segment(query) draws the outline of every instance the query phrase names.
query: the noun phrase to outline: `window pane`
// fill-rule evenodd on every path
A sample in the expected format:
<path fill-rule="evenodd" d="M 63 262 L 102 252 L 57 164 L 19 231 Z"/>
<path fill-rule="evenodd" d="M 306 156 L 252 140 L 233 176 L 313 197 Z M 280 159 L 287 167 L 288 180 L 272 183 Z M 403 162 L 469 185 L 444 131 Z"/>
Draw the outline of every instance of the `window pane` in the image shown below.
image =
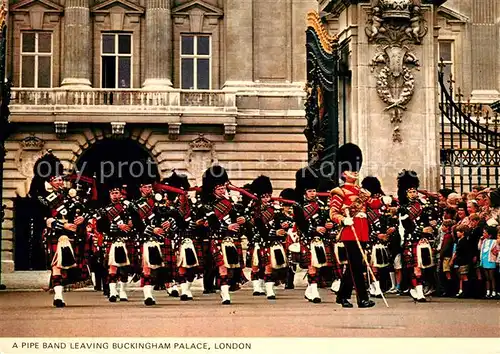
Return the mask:
<path fill-rule="evenodd" d="M 34 77 L 34 69 L 35 57 L 33 56 L 23 56 L 22 59 L 22 87 L 33 87 L 35 86 Z"/>
<path fill-rule="evenodd" d="M 129 35 L 119 35 L 118 38 L 118 52 L 121 54 L 131 54 L 131 36 Z"/>
<path fill-rule="evenodd" d="M 210 82 L 209 59 L 198 59 L 197 62 L 197 88 L 200 89 L 209 89 L 210 85 Z"/>
<path fill-rule="evenodd" d="M 44 33 L 39 33 L 38 36 L 38 52 L 41 53 L 50 53 L 51 51 L 51 33 L 46 32 Z"/>
<path fill-rule="evenodd" d="M 198 39 L 197 46 L 197 54 L 202 55 L 209 55 L 210 53 L 210 42 L 209 37 L 205 36 L 201 36 L 196 38 Z"/>
<path fill-rule="evenodd" d="M 194 37 L 192 36 L 182 36 L 181 39 L 181 46 L 182 50 L 181 54 L 186 54 L 190 55 L 194 54 Z"/>
<path fill-rule="evenodd" d="M 116 74 L 116 57 L 102 57 L 102 88 L 116 88 L 116 80 L 115 82 Z"/>
<path fill-rule="evenodd" d="M 103 35 L 103 53 L 111 53 L 111 54 L 115 53 L 115 35 Z"/>
<path fill-rule="evenodd" d="M 194 87 L 194 76 L 193 59 L 191 58 L 183 58 L 181 64 L 181 71 L 182 75 L 181 82 L 182 80 L 181 87 L 183 89 L 193 89 Z"/>
<path fill-rule="evenodd" d="M 24 52 L 28 52 L 32 53 L 35 52 L 35 33 L 23 33 L 22 38 L 22 51 Z"/>
<path fill-rule="evenodd" d="M 131 87 L 130 83 L 131 75 L 131 58 L 127 57 L 121 57 L 120 56 L 118 66 L 119 64 L 118 72 L 119 88 L 129 88 Z"/>
<path fill-rule="evenodd" d="M 445 61 L 452 61 L 452 43 L 450 42 L 439 42 L 439 53 L 440 57 L 439 60 L 441 60 L 441 58 Z"/>
<path fill-rule="evenodd" d="M 39 56 L 38 59 L 38 87 L 41 88 L 49 88 L 51 83 L 51 57 L 47 56 Z"/>

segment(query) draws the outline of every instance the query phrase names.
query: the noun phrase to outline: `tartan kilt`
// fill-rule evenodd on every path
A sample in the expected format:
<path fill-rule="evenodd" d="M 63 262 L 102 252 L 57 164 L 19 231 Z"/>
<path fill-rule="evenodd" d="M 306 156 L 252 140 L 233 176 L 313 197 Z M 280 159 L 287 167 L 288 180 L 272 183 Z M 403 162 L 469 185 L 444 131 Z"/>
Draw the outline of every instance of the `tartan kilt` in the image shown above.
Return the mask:
<path fill-rule="evenodd" d="M 62 283 L 64 286 L 69 285 L 73 285 L 74 288 L 84 287 L 90 284 L 91 280 L 89 270 L 89 259 L 88 255 L 90 254 L 91 247 L 87 240 L 83 240 L 77 243 L 77 242 L 70 239 L 71 247 L 72 245 L 76 266 L 76 267 L 68 269 L 61 269 Z M 46 251 L 47 260 L 51 268 L 56 264 L 57 260 L 56 256 L 57 252 L 58 238 L 64 234 L 55 234 L 49 231 L 44 232 L 45 241 L 47 246 Z M 52 288 L 50 281 L 48 286 Z"/>
<path fill-rule="evenodd" d="M 196 257 L 197 255 L 199 265 L 194 269 L 197 269 L 197 271 L 203 272 L 204 267 L 204 256 L 205 258 L 203 243 L 202 241 L 197 239 L 191 238 L 192 241 L 196 252 Z M 180 244 L 177 248 L 176 253 L 176 262 L 177 260 L 177 254 L 180 253 Z M 177 267 L 177 262 L 176 265 Z"/>
<path fill-rule="evenodd" d="M 271 247 L 265 247 L 259 249 L 259 254 L 258 252 L 259 258 L 259 266 L 264 267 L 271 266 L 272 261 L 271 260 Z M 282 241 L 281 244 L 283 247 L 285 251 L 285 255 L 287 255 L 287 248 L 286 250 L 285 245 Z"/>
<path fill-rule="evenodd" d="M 311 252 L 309 248 L 303 241 L 300 241 L 300 260 L 299 264 L 302 269 L 308 269 L 309 266 L 311 266 Z M 326 260 L 327 265 L 324 267 L 332 267 L 333 265 L 333 259 L 330 245 L 328 241 L 324 241 Z"/>
<path fill-rule="evenodd" d="M 332 262 L 332 270 L 334 274 L 338 277 L 342 277 L 343 270 L 343 266 L 339 261 L 335 253 L 335 247 L 336 241 L 332 240 L 331 239 L 329 245 Z"/>
<path fill-rule="evenodd" d="M 403 259 L 405 263 L 406 268 L 413 268 L 418 266 L 418 261 L 417 248 L 418 242 L 412 242 L 411 244 L 407 245 L 405 245 L 405 247 L 403 251 Z"/>
<path fill-rule="evenodd" d="M 244 263 L 248 268 L 252 269 L 253 267 L 253 255 L 255 250 L 255 246 L 252 246 L 247 249 L 246 256 L 246 263 Z M 265 265 L 263 258 L 262 251 L 263 253 L 263 248 L 259 248 L 259 251 L 257 252 L 258 264 L 258 268 L 260 269 L 264 267 Z"/>
<path fill-rule="evenodd" d="M 135 243 L 132 241 L 128 241 L 128 239 L 125 243 L 128 256 L 130 263 L 130 265 L 134 270 L 139 263 L 139 257 L 138 250 L 135 246 Z M 108 268 L 109 254 L 110 250 L 113 242 L 108 241 L 105 243 L 106 247 L 105 252 L 104 266 Z"/>
<path fill-rule="evenodd" d="M 210 249 L 213 256 L 214 263 L 216 267 L 224 266 L 224 260 L 221 247 L 222 241 L 221 239 L 212 239 L 210 242 Z M 239 258 L 240 266 L 244 265 L 243 252 L 242 248 L 241 243 L 240 241 L 233 241 L 233 242 L 236 247 Z"/>
<path fill-rule="evenodd" d="M 164 238 L 164 243 L 160 246 L 163 258 L 164 266 L 164 268 L 168 269 L 171 273 L 174 279 L 176 279 L 177 275 L 177 259 L 176 252 L 177 250 L 172 247 L 172 240 L 168 238 Z"/>

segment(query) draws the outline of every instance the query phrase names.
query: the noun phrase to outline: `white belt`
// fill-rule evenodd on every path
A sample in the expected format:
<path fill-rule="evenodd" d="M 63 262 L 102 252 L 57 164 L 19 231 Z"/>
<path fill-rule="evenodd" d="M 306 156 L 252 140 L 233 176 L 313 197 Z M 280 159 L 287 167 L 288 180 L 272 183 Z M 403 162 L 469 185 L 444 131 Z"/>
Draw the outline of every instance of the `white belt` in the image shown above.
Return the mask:
<path fill-rule="evenodd" d="M 353 217 L 358 218 L 367 218 L 367 214 L 363 212 L 359 212 Z"/>

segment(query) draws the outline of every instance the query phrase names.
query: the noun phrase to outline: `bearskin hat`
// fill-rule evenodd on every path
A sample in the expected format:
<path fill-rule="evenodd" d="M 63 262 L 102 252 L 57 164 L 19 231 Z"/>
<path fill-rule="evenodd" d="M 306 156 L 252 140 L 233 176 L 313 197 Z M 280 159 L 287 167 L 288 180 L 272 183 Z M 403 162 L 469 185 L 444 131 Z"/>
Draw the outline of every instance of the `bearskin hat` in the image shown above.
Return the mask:
<path fill-rule="evenodd" d="M 419 179 L 416 172 L 414 171 L 403 170 L 398 177 L 398 198 L 401 205 L 408 204 L 407 191 L 413 188 L 418 190 L 419 184 Z"/>
<path fill-rule="evenodd" d="M 273 187 L 270 178 L 266 176 L 262 175 L 258 177 L 251 183 L 251 192 L 257 196 L 261 196 L 265 194 L 272 194 L 273 190 Z"/>
<path fill-rule="evenodd" d="M 230 181 L 227 173 L 223 166 L 215 165 L 208 168 L 204 173 L 202 179 L 202 197 L 205 201 L 211 199 L 212 194 L 214 190 L 217 186 L 223 185 Z"/>
<path fill-rule="evenodd" d="M 318 173 L 308 166 L 298 170 L 295 175 L 296 185 L 295 190 L 296 198 L 301 199 L 307 189 L 317 189 L 319 185 Z"/>
<path fill-rule="evenodd" d="M 377 177 L 371 176 L 367 176 L 362 180 L 361 184 L 362 188 L 366 189 L 367 190 L 373 195 L 377 194 L 384 195 L 384 192 L 382 191 L 381 184 Z"/>
<path fill-rule="evenodd" d="M 162 184 L 166 184 L 173 187 L 186 190 L 186 191 L 190 188 L 190 184 L 187 176 L 183 174 L 179 174 L 174 170 L 171 175 L 167 177 L 162 180 Z"/>
<path fill-rule="evenodd" d="M 63 176 L 64 170 L 63 166 L 59 158 L 56 157 L 52 152 L 52 150 L 47 150 L 47 152 L 43 155 L 35 162 L 33 172 L 34 176 L 31 182 L 29 194 L 33 196 L 43 195 L 45 187 L 43 183 L 48 182 L 54 177 L 59 176 Z"/>
<path fill-rule="evenodd" d="M 490 193 L 490 204 L 492 208 L 499 208 L 500 206 L 500 189 L 496 189 L 491 192 Z"/>
<path fill-rule="evenodd" d="M 340 147 L 337 151 L 336 160 L 336 165 L 340 176 L 345 172 L 349 171 L 354 172 L 358 172 L 361 168 L 363 160 L 362 152 L 360 148 L 356 145 L 352 143 L 346 143 Z"/>
<path fill-rule="evenodd" d="M 120 179 L 116 178 L 111 178 L 113 179 L 109 179 L 106 184 L 106 188 L 107 188 L 109 192 L 116 191 L 116 190 L 121 191 L 123 187 L 123 184 Z"/>
<path fill-rule="evenodd" d="M 284 199 L 291 200 L 295 200 L 295 190 L 292 188 L 287 188 L 282 190 L 279 196 Z"/>
<path fill-rule="evenodd" d="M 336 187 L 337 187 L 337 183 L 336 183 L 330 178 L 321 178 L 318 185 L 318 191 L 321 192 L 329 192 Z"/>

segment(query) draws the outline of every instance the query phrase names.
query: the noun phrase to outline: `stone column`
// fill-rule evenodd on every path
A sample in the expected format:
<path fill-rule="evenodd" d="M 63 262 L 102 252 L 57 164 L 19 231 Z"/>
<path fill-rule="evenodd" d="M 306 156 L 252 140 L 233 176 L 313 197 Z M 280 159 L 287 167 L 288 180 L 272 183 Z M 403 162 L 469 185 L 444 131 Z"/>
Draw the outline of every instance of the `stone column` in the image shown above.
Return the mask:
<path fill-rule="evenodd" d="M 226 0 L 224 4 L 225 47 L 226 51 L 225 56 L 225 82 L 224 87 L 233 87 L 244 86 L 253 81 L 253 50 L 252 43 L 254 43 L 253 36 L 253 1 L 249 0 Z"/>
<path fill-rule="evenodd" d="M 498 70 L 497 59 L 500 54 L 498 45 L 499 37 L 499 27 L 495 12 L 498 0 L 477 0 L 472 2 L 472 16 L 471 32 L 472 54 L 472 61 L 476 70 L 472 71 L 472 102 L 490 103 L 500 99 L 500 93 L 498 90 Z"/>
<path fill-rule="evenodd" d="M 91 86 L 91 80 L 92 48 L 89 0 L 66 0 L 64 19 L 64 68 L 62 84 L 60 85 L 74 88 L 87 88 Z"/>
<path fill-rule="evenodd" d="M 172 26 L 170 0 L 146 0 L 146 48 L 145 58 L 146 74 L 145 81 L 143 85 L 143 89 L 167 89 L 172 87 Z"/>

